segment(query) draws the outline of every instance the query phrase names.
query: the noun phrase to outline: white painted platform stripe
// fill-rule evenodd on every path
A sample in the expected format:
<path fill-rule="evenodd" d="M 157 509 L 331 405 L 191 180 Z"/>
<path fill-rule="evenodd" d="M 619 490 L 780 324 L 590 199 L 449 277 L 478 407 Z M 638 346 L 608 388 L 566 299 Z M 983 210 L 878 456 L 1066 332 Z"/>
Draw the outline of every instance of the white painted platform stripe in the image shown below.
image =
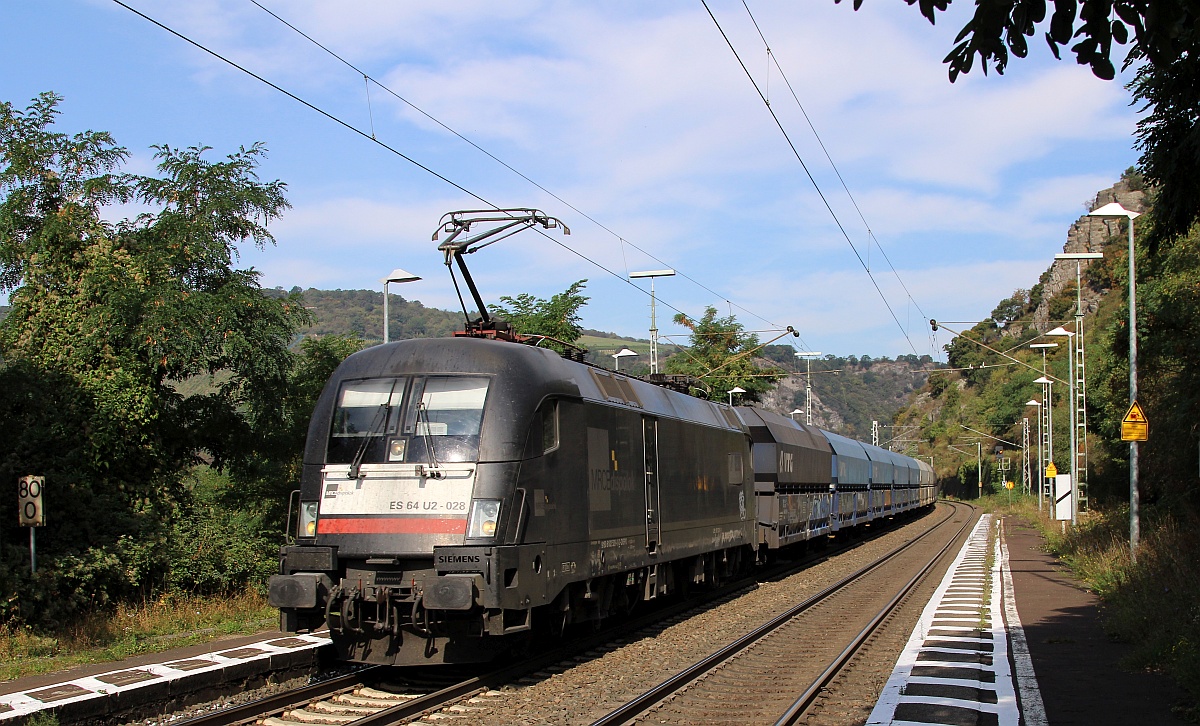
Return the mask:
<path fill-rule="evenodd" d="M 1024 632 L 1016 606 L 1012 576 L 1009 564 L 1009 553 L 1001 526 L 1000 535 L 997 539 L 998 559 L 1002 563 L 1003 583 L 1003 604 L 1011 645 L 1014 668 L 1025 726 L 1047 726 L 1048 722 Z"/>
<path fill-rule="evenodd" d="M 867 722 L 875 726 L 930 726 L 924 722 L 894 719 L 897 707 L 904 703 L 906 718 L 912 718 L 912 706 L 951 707 L 995 715 L 999 726 L 1019 726 L 1020 716 L 1008 655 L 1008 641 L 1005 636 L 1001 587 L 1000 556 L 995 557 L 989 572 L 987 561 L 995 518 L 985 513 L 976 525 L 925 608 Z M 908 684 L 930 687 L 973 688 L 981 692 L 995 695 L 995 704 L 946 696 L 905 694 Z M 995 676 L 994 683 L 977 679 L 913 675 L 913 668 L 938 668 L 992 672 Z M 973 633 L 981 630 L 990 633 L 991 637 L 946 635 L 945 631 Z M 973 645 L 989 645 L 992 649 L 940 647 L 956 642 Z M 960 660 L 965 657 L 979 660 Z"/>
<path fill-rule="evenodd" d="M 295 635 L 279 634 L 263 640 L 237 647 L 224 646 L 194 657 L 173 659 L 169 662 L 182 663 L 210 662 L 210 665 L 185 669 L 173 668 L 165 663 L 126 667 L 107 672 L 40 687 L 27 692 L 19 692 L 0 696 L 0 704 L 11 708 L 0 713 L 0 721 L 14 720 L 44 710 L 56 708 L 68 704 L 183 679 L 193 675 L 221 669 L 231 664 L 267 659 L 274 655 L 316 648 L 329 643 L 328 636 L 308 634 Z M 103 679 L 135 671 L 149 673 L 156 677 L 120 685 L 108 682 Z M 43 702 L 30 693 L 43 693 L 52 689 L 71 689 L 83 691 L 75 695 Z M 219 652 L 235 652 L 250 647 L 261 652 L 240 658 L 223 656 Z M 279 641 L 301 639 L 305 644 L 291 647 L 271 645 L 269 641 Z"/>

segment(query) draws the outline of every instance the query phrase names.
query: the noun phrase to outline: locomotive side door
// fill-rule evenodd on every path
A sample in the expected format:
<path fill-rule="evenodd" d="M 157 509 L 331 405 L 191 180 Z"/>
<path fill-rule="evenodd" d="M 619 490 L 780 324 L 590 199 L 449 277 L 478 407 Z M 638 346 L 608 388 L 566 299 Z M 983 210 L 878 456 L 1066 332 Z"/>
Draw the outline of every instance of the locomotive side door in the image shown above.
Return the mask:
<path fill-rule="evenodd" d="M 647 550 L 652 554 L 657 551 L 660 540 L 660 498 L 657 435 L 657 420 L 650 417 L 643 417 L 643 439 L 645 458 L 645 489 Z"/>

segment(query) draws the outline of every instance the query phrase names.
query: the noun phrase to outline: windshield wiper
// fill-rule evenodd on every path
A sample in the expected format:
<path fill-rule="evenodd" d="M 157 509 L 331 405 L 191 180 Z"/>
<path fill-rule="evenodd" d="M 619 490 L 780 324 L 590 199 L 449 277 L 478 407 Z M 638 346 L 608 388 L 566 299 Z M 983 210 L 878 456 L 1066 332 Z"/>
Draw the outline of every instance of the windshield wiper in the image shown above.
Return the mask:
<path fill-rule="evenodd" d="M 371 425 L 360 443 L 352 460 L 347 476 L 350 479 L 357 479 L 360 475 L 360 468 L 367 449 L 378 428 L 385 419 L 388 406 L 386 401 L 380 405 Z"/>
<path fill-rule="evenodd" d="M 427 408 L 423 401 L 419 401 L 417 407 L 417 428 L 421 429 L 422 412 L 424 415 L 424 427 L 422 430 L 422 435 L 430 461 L 430 471 L 429 476 L 436 479 L 441 478 L 442 473 L 439 469 L 435 451 L 430 434 L 430 421 Z"/>

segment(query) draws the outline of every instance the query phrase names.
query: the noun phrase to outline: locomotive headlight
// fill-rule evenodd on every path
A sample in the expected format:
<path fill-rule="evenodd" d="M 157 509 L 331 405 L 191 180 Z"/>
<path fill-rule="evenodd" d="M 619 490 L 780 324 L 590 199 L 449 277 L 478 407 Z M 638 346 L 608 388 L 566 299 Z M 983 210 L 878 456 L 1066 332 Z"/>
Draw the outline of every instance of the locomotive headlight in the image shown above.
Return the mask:
<path fill-rule="evenodd" d="M 316 524 L 318 508 L 318 502 L 314 501 L 306 501 L 301 503 L 300 514 L 300 525 L 299 529 L 301 536 L 312 537 L 316 535 Z"/>
<path fill-rule="evenodd" d="M 498 517 L 500 510 L 500 501 L 492 499 L 472 499 L 468 522 L 467 536 L 471 538 L 485 537 L 494 537 L 497 529 Z"/>

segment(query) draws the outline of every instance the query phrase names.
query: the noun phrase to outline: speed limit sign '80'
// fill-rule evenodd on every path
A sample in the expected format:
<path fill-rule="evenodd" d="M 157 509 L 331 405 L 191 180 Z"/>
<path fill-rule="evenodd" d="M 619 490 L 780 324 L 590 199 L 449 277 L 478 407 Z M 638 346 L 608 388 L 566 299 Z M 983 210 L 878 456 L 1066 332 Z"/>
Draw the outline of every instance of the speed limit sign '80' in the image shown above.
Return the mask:
<path fill-rule="evenodd" d="M 19 479 L 19 520 L 20 526 L 31 526 L 35 527 L 44 525 L 44 513 L 42 496 L 46 477 L 40 476 L 24 476 Z"/>

